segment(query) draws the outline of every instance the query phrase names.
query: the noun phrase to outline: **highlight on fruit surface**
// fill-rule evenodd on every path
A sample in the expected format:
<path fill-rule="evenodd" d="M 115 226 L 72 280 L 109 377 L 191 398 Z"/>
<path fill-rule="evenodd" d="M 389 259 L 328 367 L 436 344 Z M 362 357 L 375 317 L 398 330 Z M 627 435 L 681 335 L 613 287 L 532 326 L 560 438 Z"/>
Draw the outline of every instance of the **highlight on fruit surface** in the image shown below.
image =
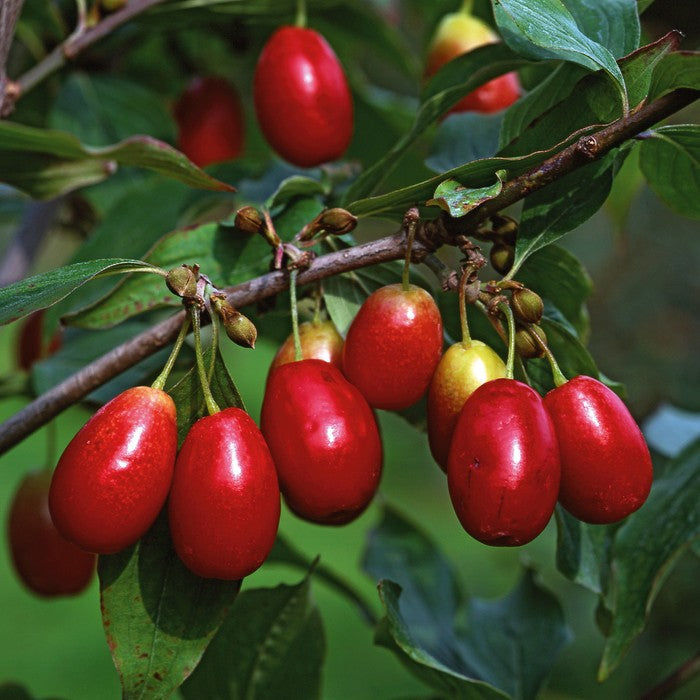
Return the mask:
<path fill-rule="evenodd" d="M 9 548 L 14 568 L 19 578 L 30 591 L 44 597 L 69 596 L 78 594 L 88 586 L 94 575 L 96 559 L 94 554 L 87 552 L 65 539 L 57 530 L 51 518 L 48 503 L 48 495 L 52 472 L 46 468 L 25 475 L 17 488 L 10 503 L 7 530 Z"/>
<path fill-rule="evenodd" d="M 135 543 L 151 526 L 165 502 L 171 483 L 177 447 L 176 409 L 172 398 L 162 390 L 143 385 L 126 390 L 101 407 L 87 422 L 66 447 L 53 474 L 49 495 L 50 512 L 57 529 L 67 539 L 87 551 L 104 554 L 117 552 Z"/>
<path fill-rule="evenodd" d="M 363 303 L 348 330 L 343 348 L 343 372 L 349 381 L 358 387 L 371 407 L 394 410 L 404 409 L 417 402 L 425 392 L 441 356 L 443 341 L 442 320 L 436 302 L 428 291 L 416 285 L 393 284 L 382 287 L 371 294 Z"/>
<path fill-rule="evenodd" d="M 378 487 L 382 469 L 382 447 L 378 427 L 373 412 L 357 388 L 348 382 L 334 365 L 318 359 L 305 359 L 280 365 L 269 377 L 262 406 L 261 429 L 270 448 L 279 477 L 281 491 L 289 508 L 300 517 L 313 522 L 332 525 L 342 525 L 357 518 L 370 503 Z"/>
<path fill-rule="evenodd" d="M 622 400 L 608 387 L 596 379 L 580 375 L 550 391 L 544 398 L 544 403 L 552 419 L 560 448 L 562 473 L 559 500 L 566 510 L 576 517 L 586 522 L 600 524 L 616 522 L 626 517 L 643 505 L 650 491 L 653 477 L 653 468 L 650 454 L 642 433 Z"/>
<path fill-rule="evenodd" d="M 489 545 L 516 546 L 529 542 L 542 532 L 554 511 L 560 484 L 560 462 L 559 449 L 552 421 L 539 394 L 529 386 L 513 379 L 504 378 L 490 381 L 478 387 L 465 402 L 456 424 L 448 458 L 448 486 L 453 506 L 464 529 L 477 540 Z"/>
<path fill-rule="evenodd" d="M 316 359 L 330 363 L 339 368 L 341 368 L 343 340 L 334 323 L 330 320 L 324 321 L 310 321 L 299 324 L 299 331 L 302 353 L 302 359 Z M 294 337 L 292 332 L 285 340 L 275 355 L 269 369 L 268 376 L 277 368 L 284 364 L 295 361 Z"/>

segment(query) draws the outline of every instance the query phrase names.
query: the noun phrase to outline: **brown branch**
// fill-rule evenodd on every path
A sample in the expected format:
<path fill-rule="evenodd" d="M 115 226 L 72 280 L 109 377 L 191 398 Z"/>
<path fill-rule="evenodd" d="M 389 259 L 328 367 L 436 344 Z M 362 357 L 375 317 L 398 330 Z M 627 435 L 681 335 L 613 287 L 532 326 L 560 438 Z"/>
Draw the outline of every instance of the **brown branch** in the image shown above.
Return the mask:
<path fill-rule="evenodd" d="M 15 29 L 16 23 L 20 14 L 24 0 L 4 0 L 0 4 L 0 117 L 4 116 L 11 111 L 16 99 L 17 85 L 9 80 L 6 71 L 6 64 Z"/>
<path fill-rule="evenodd" d="M 678 668 L 660 683 L 642 695 L 639 700 L 661 700 L 670 696 L 670 695 L 689 682 L 700 673 L 700 654 L 696 654 L 685 662 Z"/>
<path fill-rule="evenodd" d="M 581 166 L 597 158 L 689 104 L 700 96 L 698 91 L 682 89 L 670 93 L 579 141 L 530 171 L 506 183 L 501 194 L 479 206 L 466 216 L 453 220 L 443 216 L 421 224 L 421 237 L 414 242 L 414 259 L 420 259 L 441 245 L 455 242 L 455 238 L 467 234 L 491 215 Z M 90 364 L 28 405 L 0 426 L 0 455 L 72 404 L 79 401 L 94 389 L 171 342 L 177 334 L 184 315 L 178 314 L 135 337 Z M 309 269 L 299 272 L 297 284 L 305 284 L 355 269 L 402 258 L 405 253 L 405 234 L 401 232 L 394 235 L 317 258 Z M 272 272 L 227 290 L 230 302 L 238 308 L 275 295 L 288 287 L 287 272 Z"/>

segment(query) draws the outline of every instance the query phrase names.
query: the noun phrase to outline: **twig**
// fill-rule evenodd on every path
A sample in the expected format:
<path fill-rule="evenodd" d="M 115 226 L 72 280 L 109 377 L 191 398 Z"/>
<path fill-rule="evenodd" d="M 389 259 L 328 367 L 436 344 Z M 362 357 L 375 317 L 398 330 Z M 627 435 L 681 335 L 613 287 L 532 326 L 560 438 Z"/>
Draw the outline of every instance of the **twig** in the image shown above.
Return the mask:
<path fill-rule="evenodd" d="M 661 682 L 645 693 L 640 698 L 640 700 L 661 700 L 668 697 L 674 692 L 694 678 L 700 671 L 700 654 L 696 654 L 685 662 Z"/>
<path fill-rule="evenodd" d="M 6 64 L 16 25 L 24 0 L 3 0 L 0 4 L 0 117 L 4 116 L 10 112 L 16 99 L 17 85 L 8 79 L 6 72 Z"/>

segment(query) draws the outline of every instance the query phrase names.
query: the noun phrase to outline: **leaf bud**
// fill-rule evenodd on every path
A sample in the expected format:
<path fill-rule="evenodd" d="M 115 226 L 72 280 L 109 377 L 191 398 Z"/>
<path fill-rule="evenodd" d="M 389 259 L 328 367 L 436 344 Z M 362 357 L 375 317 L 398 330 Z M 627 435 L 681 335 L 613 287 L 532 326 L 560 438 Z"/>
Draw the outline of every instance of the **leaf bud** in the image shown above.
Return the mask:
<path fill-rule="evenodd" d="M 357 218 L 345 209 L 335 207 L 323 211 L 304 227 L 298 236 L 298 240 L 303 241 L 311 240 L 317 234 L 323 232 L 328 235 L 343 235 L 353 230 L 357 224 Z"/>
<path fill-rule="evenodd" d="M 536 325 L 518 328 L 515 335 L 515 347 L 518 354 L 522 357 L 528 359 L 543 357 L 545 353 L 543 348 L 533 336 L 538 336 L 545 345 L 547 341 L 546 335 L 542 328 Z"/>
<path fill-rule="evenodd" d="M 514 246 L 516 241 L 518 229 L 518 222 L 511 217 L 504 215 L 499 215 L 492 217 L 493 231 L 494 236 L 501 242 L 507 245 Z"/>
<path fill-rule="evenodd" d="M 215 310 L 221 319 L 228 337 L 234 342 L 240 346 L 248 348 L 254 348 L 257 337 L 257 330 L 254 324 L 244 315 L 238 311 L 227 301 L 223 295 L 212 295 L 211 298 Z"/>
<path fill-rule="evenodd" d="M 490 261 L 493 268 L 500 274 L 506 274 L 511 268 L 513 264 L 515 255 L 515 251 L 513 246 L 499 243 L 492 246 L 490 252 Z"/>
<path fill-rule="evenodd" d="M 259 212 L 253 206 L 246 206 L 239 209 L 236 213 L 234 223 L 235 227 L 246 233 L 253 234 L 261 234 L 265 227 L 265 222 Z"/>
<path fill-rule="evenodd" d="M 171 292 L 176 295 L 183 298 L 193 298 L 197 296 L 198 266 L 192 267 L 184 264 L 180 266 L 172 269 L 167 273 L 166 280 L 166 284 Z"/>
<path fill-rule="evenodd" d="M 513 291 L 511 299 L 511 306 L 517 320 L 523 323 L 529 323 L 536 324 L 540 322 L 543 313 L 544 307 L 542 299 L 538 294 L 531 290 L 526 288 Z"/>

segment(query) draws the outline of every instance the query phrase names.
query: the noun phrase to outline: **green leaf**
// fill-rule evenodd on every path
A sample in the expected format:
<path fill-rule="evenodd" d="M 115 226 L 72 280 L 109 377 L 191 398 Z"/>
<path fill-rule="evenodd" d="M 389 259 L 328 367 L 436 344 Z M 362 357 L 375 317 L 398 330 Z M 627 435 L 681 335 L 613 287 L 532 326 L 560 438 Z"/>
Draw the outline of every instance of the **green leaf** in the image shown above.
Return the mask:
<path fill-rule="evenodd" d="M 275 588 L 261 588 L 243 592 L 237 599 L 229 615 L 205 653 L 201 663 L 180 690 L 187 700 L 222 700 L 284 698 L 304 700 L 321 697 L 323 659 L 325 654 L 325 637 L 320 613 L 312 599 L 310 583 L 308 577 L 295 586 L 280 585 Z"/>
<path fill-rule="evenodd" d="M 565 0 L 566 8 L 570 11 L 582 33 L 606 48 L 617 58 L 627 55 L 639 47 L 641 29 L 635 0 L 606 0 L 602 3 L 597 0 Z"/>
<path fill-rule="evenodd" d="M 678 51 L 665 56 L 655 67 L 649 91 L 649 99 L 652 100 L 668 92 L 679 88 L 700 89 L 700 52 Z"/>
<path fill-rule="evenodd" d="M 700 538 L 700 440 L 697 440 L 679 455 L 667 468 L 663 475 L 654 482 L 650 495 L 645 505 L 627 519 L 617 532 L 613 546 L 613 560 L 611 584 L 604 602 L 612 614 L 612 621 L 599 669 L 599 679 L 603 680 L 615 669 L 632 642 L 643 629 L 654 599 L 681 553 Z"/>
<path fill-rule="evenodd" d="M 583 66 L 593 71 L 603 69 L 616 85 L 625 106 L 629 105 L 624 79 L 612 53 L 604 46 L 585 35 L 578 26 L 574 17 L 561 0 L 540 0 L 536 5 L 527 0 L 494 0 L 494 16 L 504 39 L 514 51 L 528 58 L 540 60 L 563 59 Z M 586 21 L 586 28 L 590 29 L 592 23 Z"/>
<path fill-rule="evenodd" d="M 615 151 L 602 158 L 580 168 L 526 198 L 521 217 L 516 244 L 515 257 L 511 274 L 515 275 L 522 264 L 533 252 L 557 240 L 580 225 L 594 214 L 604 203 L 611 189 L 613 180 L 621 155 Z"/>
<path fill-rule="evenodd" d="M 119 673 L 125 700 L 147 699 L 156 700 L 168 698 L 196 666 L 210 641 L 226 616 L 240 588 L 240 582 L 198 578 L 182 564 L 172 547 L 169 535 L 167 515 L 164 511 L 149 532 L 134 546 L 116 554 L 99 556 L 98 570 L 100 581 L 102 617 L 108 644 L 116 667 Z"/>
<path fill-rule="evenodd" d="M 274 193 L 266 200 L 265 205 L 267 209 L 271 210 L 289 203 L 292 200 L 299 197 L 309 198 L 318 195 L 324 196 L 329 194 L 329 187 L 315 179 L 306 176 L 294 175 L 284 179 L 279 185 Z"/>
<path fill-rule="evenodd" d="M 2 180 L 36 198 L 51 198 L 85 185 L 102 181 L 114 173 L 117 165 L 142 167 L 181 181 L 192 187 L 226 191 L 232 191 L 234 187 L 213 178 L 192 163 L 182 154 L 167 144 L 149 136 L 133 136 L 113 145 L 104 147 L 87 147 L 71 134 L 56 130 L 40 129 L 4 120 L 0 124 L 0 173 L 3 173 Z"/>
<path fill-rule="evenodd" d="M 450 179 L 443 181 L 436 189 L 432 198 L 426 202 L 427 207 L 433 205 L 438 206 L 455 218 L 463 216 L 482 203 L 499 195 L 502 190 L 505 171 L 500 171 L 496 173 L 497 182 L 492 185 L 480 188 L 472 188 L 466 187 L 456 180 Z"/>
<path fill-rule="evenodd" d="M 111 258 L 76 263 L 33 276 L 0 289 L 0 326 L 12 322 L 35 311 L 49 306 L 59 301 L 76 289 L 92 279 L 107 275 L 128 273 L 133 270 L 152 266 L 142 261 L 118 258 Z"/>
<path fill-rule="evenodd" d="M 640 167 L 652 189 L 672 210 L 684 216 L 700 220 L 700 126 L 693 124 L 660 127 L 647 133 L 648 137 L 642 143 L 640 151 Z"/>

